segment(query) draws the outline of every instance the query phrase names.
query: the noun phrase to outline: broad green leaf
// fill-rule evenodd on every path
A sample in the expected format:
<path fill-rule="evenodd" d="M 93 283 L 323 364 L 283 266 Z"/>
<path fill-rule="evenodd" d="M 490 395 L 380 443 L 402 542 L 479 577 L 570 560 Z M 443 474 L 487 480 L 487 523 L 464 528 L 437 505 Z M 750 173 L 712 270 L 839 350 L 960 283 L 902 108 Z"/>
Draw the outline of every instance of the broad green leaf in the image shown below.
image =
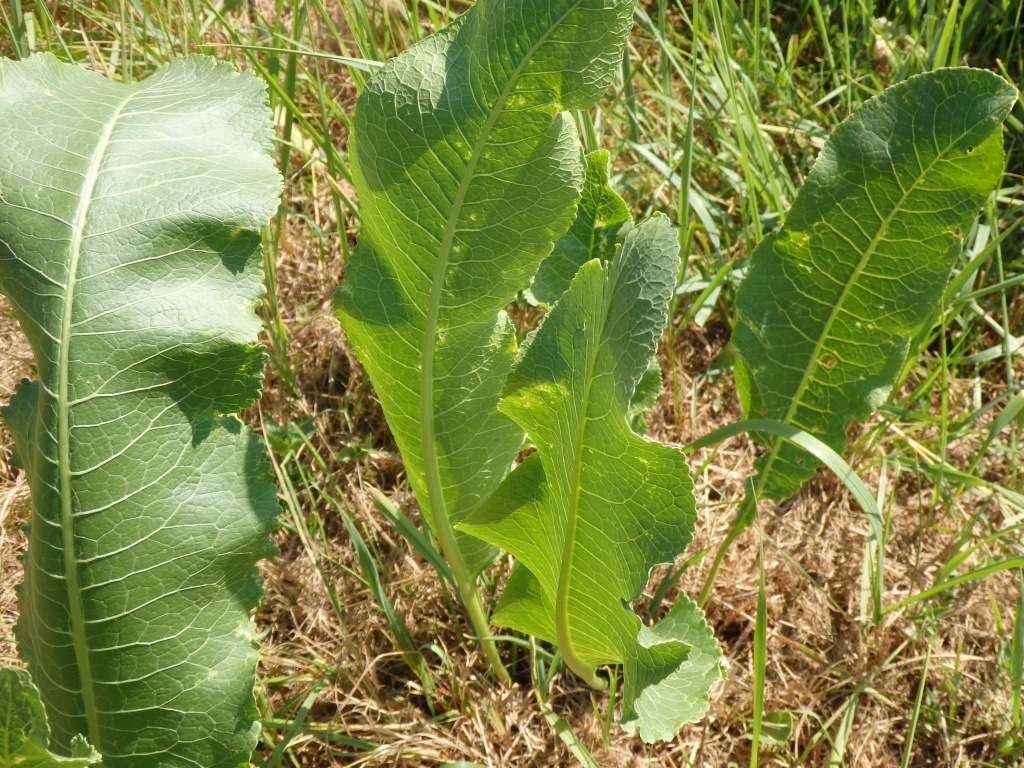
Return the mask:
<path fill-rule="evenodd" d="M 666 320 L 667 304 L 674 288 L 679 262 L 676 233 L 667 218 L 659 216 L 633 229 L 610 267 L 594 259 L 583 266 L 536 332 L 528 338 L 508 379 L 500 408 L 525 430 L 537 447 L 460 528 L 512 553 L 517 561 L 493 621 L 556 643 L 570 668 L 593 685 L 602 685 L 595 669 L 604 664 L 624 665 L 623 726 L 638 730 L 645 740 L 673 739 L 681 723 L 698 720 L 707 711 L 707 686 L 720 675 L 718 646 L 699 609 L 682 596 L 667 618 L 650 628 L 628 607 L 640 594 L 654 565 L 673 561 L 690 540 L 696 515 L 689 469 L 681 450 L 637 436 L 626 421 L 637 384 L 648 370 Z"/>
<path fill-rule="evenodd" d="M 585 174 L 583 190 L 573 223 L 567 232 L 555 243 L 553 251 L 542 262 L 528 293 L 531 300 L 548 305 L 552 304 L 565 292 L 579 268 L 592 259 L 611 262 L 633 223 L 625 202 L 608 184 L 609 154 L 606 150 L 597 150 L 585 156 Z M 637 384 L 628 416 L 632 429 L 642 435 L 647 427 L 643 414 L 654 406 L 662 388 L 662 375 L 657 361 L 652 359 L 649 367 Z"/>
<path fill-rule="evenodd" d="M 12 667 L 0 668 L 0 768 L 85 768 L 99 765 L 100 757 L 80 736 L 73 740 L 72 757 L 65 757 L 55 755 L 49 751 L 49 729 L 40 696 L 27 671 Z"/>
<path fill-rule="evenodd" d="M 271 124 L 263 84 L 205 56 L 179 59 L 139 84 L 119 84 L 44 54 L 23 62 L 0 61 L 0 290 L 9 297 L 35 354 L 39 382 L 22 382 L 5 413 L 31 487 L 33 511 L 16 637 L 48 712 L 53 749 L 67 755 L 74 735 L 83 733 L 103 756 L 105 768 L 235 768 L 246 763 L 259 733 L 252 690 L 258 649 L 250 613 L 262 594 L 254 563 L 274 551 L 269 538 L 278 507 L 261 441 L 233 415 L 259 394 L 264 354 L 255 341 L 261 325 L 254 311 L 262 293 L 259 229 L 275 211 L 281 182 L 270 158 Z"/>
<path fill-rule="evenodd" d="M 840 453 L 845 446 L 847 424 L 862 419 L 887 400 L 908 353 L 910 339 L 936 305 L 962 246 L 964 233 L 1003 172 L 1001 125 L 1016 97 L 1016 89 L 986 70 L 945 69 L 914 77 L 875 96 L 839 126 L 826 143 L 782 227 L 765 238 L 752 255 L 750 270 L 736 295 L 737 319 L 733 340 L 739 354 L 735 373 L 746 417 L 777 419 L 812 433 Z M 757 495 L 778 499 L 794 494 L 820 464 L 804 450 L 763 435 L 759 440 L 773 449 L 758 461 Z"/>
<path fill-rule="evenodd" d="M 603 95 L 620 61 L 633 10 L 630 0 L 480 0 L 453 24 L 383 65 L 360 95 L 354 115 L 350 152 L 361 217 L 359 242 L 335 301 L 342 327 L 374 384 L 421 508 L 461 584 L 472 578 L 492 558 L 493 550 L 451 528 L 489 495 L 509 470 L 524 440 L 521 428 L 495 409 L 498 396 L 515 354 L 514 330 L 503 309 L 525 288 L 554 243 L 571 225 L 585 173 L 575 123 L 564 110 L 587 108 Z"/>
<path fill-rule="evenodd" d="M 551 305 L 562 295 L 581 265 L 594 258 L 610 261 L 632 223 L 629 212 L 623 200 L 608 184 L 609 154 L 606 150 L 598 150 L 587 155 L 584 185 L 575 220 L 567 232 L 555 243 L 553 251 L 542 262 L 529 291 L 530 296 L 535 302 Z"/>

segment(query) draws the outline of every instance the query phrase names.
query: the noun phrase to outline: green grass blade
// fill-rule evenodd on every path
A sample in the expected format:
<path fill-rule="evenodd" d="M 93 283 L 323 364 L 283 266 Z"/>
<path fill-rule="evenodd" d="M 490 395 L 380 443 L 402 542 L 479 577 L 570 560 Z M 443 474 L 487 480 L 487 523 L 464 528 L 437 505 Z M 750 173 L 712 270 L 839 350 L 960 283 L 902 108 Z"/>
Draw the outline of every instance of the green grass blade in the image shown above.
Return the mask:
<path fill-rule="evenodd" d="M 877 559 L 875 564 L 874 595 L 874 615 L 876 623 L 882 616 L 881 598 L 884 570 L 884 524 L 876 499 L 857 474 L 836 451 L 809 432 L 783 422 L 764 419 L 748 419 L 721 427 L 686 445 L 683 449 L 687 453 L 719 442 L 742 432 L 772 434 L 806 451 L 824 466 L 828 467 L 841 481 L 867 516 L 871 538 L 877 542 Z M 734 524 L 727 539 L 720 547 L 698 602 L 704 601 L 717 573 L 717 568 L 728 546 L 753 519 L 753 502 L 756 498 L 756 492 L 749 492 L 741 504 L 746 505 L 747 512 L 737 516 L 738 523 Z"/>
<path fill-rule="evenodd" d="M 285 758 L 285 753 L 293 738 L 299 733 L 323 687 L 323 682 L 314 685 L 299 707 L 293 719 L 285 728 L 282 738 L 275 747 L 266 764 L 266 768 L 280 768 Z"/>
<path fill-rule="evenodd" d="M 901 761 L 901 768 L 908 768 L 913 754 L 913 748 L 921 714 L 924 696 L 928 686 L 928 672 L 931 656 L 930 647 L 925 656 L 920 680 L 915 698 Z"/>
<path fill-rule="evenodd" d="M 1022 727 L 1022 697 L 1024 697 L 1024 571 L 1018 573 L 1018 598 L 1010 651 L 1011 722 L 1014 728 L 1020 731 Z"/>
<path fill-rule="evenodd" d="M 753 674 L 753 708 L 751 730 L 751 745 L 750 764 L 751 768 L 757 768 L 761 735 L 765 690 L 767 632 L 767 592 L 765 582 L 764 548 L 762 539 L 759 543 L 758 554 L 758 594 L 755 621 L 752 658 Z"/>
<path fill-rule="evenodd" d="M 961 584 L 983 579 L 1000 572 L 1024 567 L 1024 557 L 1019 556 L 996 562 L 970 571 L 955 577 L 951 577 L 940 583 L 885 607 L 882 613 L 889 614 L 919 602 L 924 601 L 948 591 Z"/>

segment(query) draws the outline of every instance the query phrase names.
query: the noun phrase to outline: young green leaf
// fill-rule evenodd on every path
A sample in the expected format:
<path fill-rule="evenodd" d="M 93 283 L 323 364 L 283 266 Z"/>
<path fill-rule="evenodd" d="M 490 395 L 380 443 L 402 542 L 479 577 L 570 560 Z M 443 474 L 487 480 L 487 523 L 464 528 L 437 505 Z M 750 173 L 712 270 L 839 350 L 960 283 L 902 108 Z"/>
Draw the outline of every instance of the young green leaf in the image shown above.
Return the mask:
<path fill-rule="evenodd" d="M 648 369 L 662 331 L 679 264 L 676 234 L 668 219 L 660 215 L 633 229 L 610 267 L 594 259 L 583 266 L 536 332 L 528 338 L 509 378 L 499 407 L 527 432 L 537 447 L 460 528 L 512 553 L 517 561 L 493 621 L 556 643 L 568 666 L 593 686 L 603 687 L 596 668 L 607 663 L 624 665 L 623 726 L 638 730 L 646 741 L 673 738 L 682 723 L 697 720 L 707 711 L 707 686 L 720 675 L 720 652 L 700 610 L 682 596 L 666 619 L 649 629 L 629 607 L 645 587 L 651 569 L 658 563 L 672 562 L 690 540 L 696 514 L 687 462 L 678 449 L 644 439 L 631 431 L 627 419 L 636 386 Z"/>
<path fill-rule="evenodd" d="M 261 82 L 204 56 L 174 61 L 140 84 L 120 84 L 41 54 L 23 62 L 0 61 L 0 290 L 9 297 L 35 354 L 39 382 L 22 382 L 4 414 L 31 487 L 33 511 L 16 637 L 48 712 L 54 749 L 68 754 L 75 734 L 84 734 L 110 768 L 236 768 L 247 761 L 258 734 L 253 688 L 257 650 L 250 612 L 262 595 L 254 564 L 274 551 L 269 536 L 279 509 L 261 441 L 233 415 L 258 396 L 264 355 L 256 340 L 260 325 L 254 309 L 262 293 L 259 229 L 276 210 L 281 181 L 270 158 L 272 121 Z"/>
<path fill-rule="evenodd" d="M 569 230 L 555 243 L 553 251 L 542 263 L 528 293 L 531 300 L 548 305 L 553 304 L 565 291 L 581 266 L 592 259 L 610 262 L 632 226 L 632 219 L 624 201 L 608 184 L 609 154 L 606 150 L 597 150 L 586 155 L 584 187 L 574 221 Z M 652 359 L 650 365 L 637 384 L 627 419 L 639 435 L 647 429 L 643 414 L 653 407 L 662 389 L 662 378 L 659 365 Z"/>
<path fill-rule="evenodd" d="M 746 418 L 775 418 L 812 433 L 840 453 L 844 449 L 848 422 L 863 419 L 886 400 L 908 354 L 909 340 L 935 306 L 962 245 L 964 233 L 1003 171 L 1001 126 L 1016 98 L 1016 89 L 989 71 L 947 68 L 908 79 L 870 100 L 837 128 L 826 144 L 782 227 L 765 238 L 752 255 L 750 270 L 736 296 L 737 321 L 732 340 L 740 354 L 735 373 Z M 809 453 L 783 441 L 763 436 L 760 441 L 772 449 L 756 463 L 760 474 L 754 488 L 757 495 L 778 499 L 794 494 L 819 464 Z"/>
<path fill-rule="evenodd" d="M 623 200 L 608 184 L 609 154 L 606 150 L 598 150 L 586 156 L 584 186 L 574 222 L 566 233 L 555 243 L 553 251 L 542 262 L 529 291 L 530 296 L 535 302 L 551 305 L 564 293 L 579 268 L 588 261 L 595 258 L 610 262 L 632 222 L 629 212 Z"/>
<path fill-rule="evenodd" d="M 3 735 L 0 739 L 0 765 L 4 768 L 85 768 L 98 765 L 101 756 L 79 735 L 72 742 L 71 757 L 58 756 L 49 751 L 49 728 L 39 693 L 26 670 L 6 666 L 0 672 L 0 729 Z"/>
<path fill-rule="evenodd" d="M 343 329 L 374 384 L 422 511 L 450 563 L 478 634 L 490 633 L 472 581 L 493 556 L 493 550 L 452 528 L 495 488 L 508 471 L 523 441 L 522 429 L 496 409 L 497 398 L 515 354 L 513 328 L 503 309 L 526 287 L 555 240 L 570 226 L 583 182 L 582 154 L 574 122 L 564 110 L 589 108 L 604 93 L 620 61 L 633 10 L 630 0 L 481 0 L 450 26 L 406 51 L 380 69 L 358 98 L 349 149 L 362 222 L 359 242 L 335 301 Z"/>

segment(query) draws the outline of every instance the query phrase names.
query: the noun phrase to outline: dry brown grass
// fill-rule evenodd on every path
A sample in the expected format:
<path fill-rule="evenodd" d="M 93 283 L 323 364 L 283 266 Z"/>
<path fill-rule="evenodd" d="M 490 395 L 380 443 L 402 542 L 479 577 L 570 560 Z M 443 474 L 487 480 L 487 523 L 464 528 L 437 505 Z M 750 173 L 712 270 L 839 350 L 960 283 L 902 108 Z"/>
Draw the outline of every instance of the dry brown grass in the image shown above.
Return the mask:
<path fill-rule="evenodd" d="M 496 767 L 571 765 L 575 760 L 542 716 L 521 663 L 511 689 L 493 685 L 473 645 L 463 642 L 437 576 L 375 512 L 365 487 L 380 486 L 415 514 L 397 459 L 373 454 L 355 467 L 351 461 L 336 466 L 351 514 L 380 551 L 389 595 L 416 639 L 437 649 L 427 656 L 436 688 L 433 698 L 444 717 L 431 717 L 419 682 L 398 656 L 386 622 L 369 591 L 350 573 L 359 569 L 340 522 L 330 508 L 309 509 L 325 522 L 324 536 L 312 544 L 326 563 L 323 577 L 299 535 L 279 532 L 280 557 L 263 565 L 268 593 L 257 618 L 266 645 L 261 675 L 271 708 L 307 693 L 313 680 L 322 686 L 306 724 L 380 745 L 359 759 L 335 756 L 322 739 L 300 735 L 291 744 L 303 766 L 418 766 L 465 759 Z M 794 714 L 793 742 L 803 748 L 864 682 L 871 686 L 859 699 L 845 766 L 898 767 L 911 704 L 921 676 L 925 646 L 932 648 L 929 681 L 940 715 L 919 734 L 918 766 L 965 766 L 992 759 L 995 735 L 986 714 L 1008 705 L 1005 674 L 995 665 L 1002 637 L 994 625 L 992 602 L 1005 618 L 1013 615 L 1014 586 L 1007 574 L 961 590 L 949 608 L 924 621 L 891 615 L 877 630 L 859 621 L 860 573 L 867 524 L 838 482 L 822 473 L 785 509 L 762 510 L 761 526 L 772 542 L 766 557 L 769 627 L 766 711 L 785 710 Z M 652 748 L 614 729 L 606 745 L 599 720 L 608 702 L 563 672 L 555 679 L 550 704 L 570 723 L 603 767 L 722 765 L 749 761 L 746 720 L 751 710 L 751 645 L 757 596 L 757 534 L 753 530 L 739 539 L 724 563 L 706 612 L 725 649 L 730 678 L 715 687 L 707 721 L 685 729 L 676 743 Z M 285 396 L 272 371 L 259 411 L 280 421 L 313 415 L 317 440 L 326 456 L 369 436 L 373 449 L 394 450 L 374 399 L 358 395 L 363 379 L 327 309 L 341 269 L 334 253 L 321 265 L 302 251 L 302 232 L 289 233 L 278 269 L 284 304 L 289 307 L 290 351 L 304 397 L 298 402 Z M 729 382 L 710 383 L 702 372 L 725 338 L 719 329 L 687 328 L 673 350 L 661 350 L 667 390 L 650 418 L 652 435 L 679 444 L 739 417 Z M 981 508 L 928 509 L 929 490 L 905 475 L 896 483 L 887 566 L 888 603 L 926 585 L 957 537 L 921 527 L 936 514 L 963 519 Z M 15 594 L 28 500 L 23 474 L 9 464 L 10 438 L 5 431 L 0 511 L 3 576 L 0 593 L 4 663 L 17 662 L 9 639 L 16 615 Z M 731 517 L 721 500 L 738 499 L 752 463 L 751 445 L 739 437 L 723 446 L 696 482 L 702 515 L 692 547 L 703 548 L 719 541 Z M 0 339 L 4 352 L 0 384 L 8 390 L 30 371 L 27 346 L 8 311 L 0 317 Z M 761 765 L 791 765 L 798 755 L 783 749 L 763 752 Z M 802 764 L 826 765 L 827 740 L 821 738 Z M 683 577 L 682 587 L 695 592 L 703 575 L 699 567 Z M 344 610 L 341 617 L 332 609 L 330 588 L 335 588 Z M 674 402 L 676 392 L 685 393 L 681 411 Z M 706 457 L 698 452 L 691 463 L 699 467 Z"/>

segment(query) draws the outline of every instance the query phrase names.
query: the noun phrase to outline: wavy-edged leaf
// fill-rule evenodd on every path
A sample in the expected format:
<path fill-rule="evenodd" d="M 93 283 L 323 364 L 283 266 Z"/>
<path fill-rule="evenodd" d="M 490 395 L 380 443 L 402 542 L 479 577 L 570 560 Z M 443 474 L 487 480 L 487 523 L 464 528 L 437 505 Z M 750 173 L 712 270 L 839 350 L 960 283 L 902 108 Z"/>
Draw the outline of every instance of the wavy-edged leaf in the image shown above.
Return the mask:
<path fill-rule="evenodd" d="M 246 763 L 259 731 L 252 692 L 257 650 L 250 613 L 262 594 L 254 563 L 274 551 L 268 535 L 279 509 L 261 441 L 232 414 L 258 396 L 264 355 L 256 340 L 260 325 L 254 309 L 262 293 L 259 229 L 275 211 L 281 182 L 270 158 L 271 122 L 263 84 L 205 56 L 175 60 L 139 84 L 119 84 L 44 54 L 20 63 L 0 60 L 0 289 L 9 297 L 36 356 L 39 382 L 22 382 L 5 413 L 31 486 L 33 513 L 16 637 L 48 712 L 53 749 L 66 754 L 79 732 L 102 754 L 106 768 L 233 768 Z"/>
<path fill-rule="evenodd" d="M 521 429 L 494 407 L 516 351 L 512 327 L 503 309 L 526 287 L 555 240 L 570 226 L 583 182 L 582 154 L 574 123 L 565 110 L 590 107 L 604 93 L 619 63 L 633 11 L 630 0 L 481 0 L 453 24 L 390 61 L 377 72 L 357 100 L 350 151 L 362 223 L 358 244 L 335 302 L 344 331 L 374 384 L 421 508 L 461 582 L 473 576 L 490 560 L 493 550 L 451 528 L 492 491 L 509 470 L 524 437 Z"/>
<path fill-rule="evenodd" d="M 529 291 L 531 299 L 542 304 L 551 305 L 564 293 L 579 268 L 588 261 L 595 258 L 610 262 L 633 221 L 624 201 L 608 184 L 610 159 L 607 150 L 597 150 L 586 155 L 584 184 L 575 219 L 567 232 L 556 242 L 552 251 L 542 262 Z"/>
<path fill-rule="evenodd" d="M 733 341 L 739 353 L 736 376 L 746 417 L 774 419 L 796 425 L 842 453 L 850 420 L 861 420 L 886 400 L 906 358 L 911 337 L 935 306 L 962 245 L 964 232 L 1003 172 L 1001 125 L 1016 97 L 1016 89 L 988 71 L 971 69 L 944 69 L 913 77 L 869 100 L 829 137 L 782 227 L 764 239 L 752 256 L 750 269 L 736 296 L 737 320 Z M 758 461 L 757 494 L 777 499 L 794 494 L 820 463 L 799 447 L 761 436 L 773 449 Z"/>
<path fill-rule="evenodd" d="M 461 528 L 511 552 L 517 561 L 493 621 L 556 643 L 569 667 L 594 686 L 602 684 L 595 670 L 604 663 L 624 665 L 623 726 L 638 730 L 646 741 L 673 738 L 682 722 L 698 720 L 707 710 L 706 689 L 719 674 L 720 653 L 700 610 L 682 596 L 667 618 L 649 629 L 628 606 L 642 591 L 654 565 L 673 561 L 690 540 L 696 515 L 688 465 L 681 450 L 642 438 L 632 431 L 626 419 L 637 384 L 648 369 L 664 326 L 679 264 L 677 237 L 668 219 L 660 215 L 633 229 L 610 267 L 595 260 L 584 265 L 535 333 L 528 338 L 510 375 L 500 407 L 526 431 L 537 447 Z"/>
<path fill-rule="evenodd" d="M 597 150 L 585 156 L 585 174 L 583 190 L 573 223 L 567 232 L 556 242 L 552 251 L 543 261 L 527 294 L 531 301 L 551 305 L 566 291 L 579 268 L 592 259 L 611 262 L 633 223 L 624 201 L 608 184 L 610 160 L 607 150 Z M 662 375 L 657 361 L 652 359 L 649 367 L 637 384 L 628 416 L 629 423 L 638 434 L 643 434 L 647 427 L 643 414 L 653 407 L 662 389 Z"/>
<path fill-rule="evenodd" d="M 71 757 L 62 757 L 49 751 L 49 728 L 39 693 L 26 670 L 12 667 L 0 668 L 0 767 L 5 768 L 86 768 L 98 765 L 101 756 L 79 735 L 72 742 Z"/>

